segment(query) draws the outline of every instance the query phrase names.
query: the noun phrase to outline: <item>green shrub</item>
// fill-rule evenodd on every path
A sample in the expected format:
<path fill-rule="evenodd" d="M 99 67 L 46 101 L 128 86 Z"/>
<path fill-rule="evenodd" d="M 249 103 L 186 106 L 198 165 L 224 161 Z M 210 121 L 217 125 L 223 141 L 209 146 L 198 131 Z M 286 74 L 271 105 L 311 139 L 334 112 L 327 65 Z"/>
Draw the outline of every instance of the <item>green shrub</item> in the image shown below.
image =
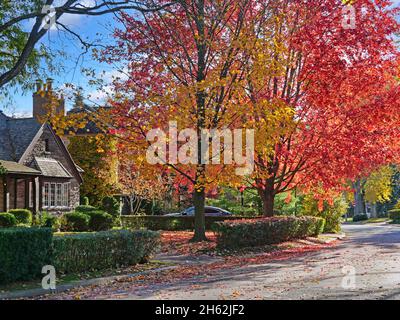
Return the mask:
<path fill-rule="evenodd" d="M 92 211 L 95 211 L 99 210 L 95 207 L 88 205 L 81 205 L 77 207 L 76 206 L 75 212 L 83 213 L 86 214 Z"/>
<path fill-rule="evenodd" d="M 31 225 L 32 223 L 32 213 L 30 210 L 24 209 L 13 209 L 8 211 L 8 213 L 10 213 L 14 215 L 17 221 L 17 224 L 24 224 Z"/>
<path fill-rule="evenodd" d="M 388 211 L 389 215 L 389 218 L 393 220 L 393 221 L 397 223 L 398 222 L 400 222 L 400 209 L 392 209 L 394 210 L 390 210 Z"/>
<path fill-rule="evenodd" d="M 304 238 L 310 236 L 316 236 L 321 233 L 324 226 L 324 219 L 315 217 L 301 217 L 287 216 L 285 217 L 277 217 L 248 220 L 243 220 L 219 222 L 214 224 L 213 229 L 217 237 L 217 244 L 219 248 L 232 249 L 255 246 L 268 245 L 275 244 L 290 240 Z"/>
<path fill-rule="evenodd" d="M 88 206 L 89 204 L 89 198 L 86 196 L 82 197 L 81 198 L 81 202 L 80 200 L 81 205 Z"/>
<path fill-rule="evenodd" d="M 126 266 L 136 264 L 147 259 L 158 250 L 160 243 L 159 234 L 151 231 L 135 231 L 122 230 L 118 231 L 111 231 L 69 235 L 55 236 L 53 241 L 54 249 L 54 265 L 57 271 L 62 273 L 81 272 Z"/>
<path fill-rule="evenodd" d="M 113 225 L 113 216 L 105 212 L 101 211 L 92 211 L 87 214 L 90 216 L 89 225 L 89 227 L 91 231 L 104 231 L 112 229 Z"/>
<path fill-rule="evenodd" d="M 314 216 L 319 217 L 325 219 L 324 233 L 336 233 L 340 232 L 341 228 L 342 216 L 346 214 L 348 208 L 348 204 L 343 197 L 335 198 L 332 204 L 330 204 L 326 201 L 322 202 L 324 203 L 321 209 L 319 205 L 319 200 L 314 198 L 315 197 L 311 194 L 304 196 L 299 209 L 300 211 L 300 216 Z"/>
<path fill-rule="evenodd" d="M 0 213 L 0 229 L 1 227 L 6 228 L 13 227 L 17 225 L 17 220 L 13 214 L 9 213 Z"/>
<path fill-rule="evenodd" d="M 365 221 L 369 219 L 367 214 L 358 214 L 360 215 L 355 215 L 353 218 L 353 222 Z"/>
<path fill-rule="evenodd" d="M 55 232 L 56 232 L 60 229 L 61 225 L 61 220 L 59 217 L 52 215 L 47 212 L 42 212 L 40 216 L 40 221 L 39 225 L 42 227 L 50 228 Z"/>
<path fill-rule="evenodd" d="M 7 283 L 15 281 L 31 280 L 40 277 L 43 266 L 51 264 L 51 253 L 52 233 L 51 229 L 43 228 L 9 228 L 7 229 L 0 229 L 0 283 Z"/>
<path fill-rule="evenodd" d="M 116 219 L 118 219 L 120 215 L 121 208 L 120 207 L 120 201 L 115 197 L 104 197 L 102 201 L 102 210 L 103 210 L 114 217 Z"/>
<path fill-rule="evenodd" d="M 89 231 L 89 226 L 90 216 L 86 214 L 79 212 L 72 212 L 64 215 L 65 222 L 64 231 L 68 231 L 81 232 Z"/>
<path fill-rule="evenodd" d="M 160 230 L 169 231 L 177 231 L 194 230 L 194 216 L 181 216 L 177 217 L 169 216 L 121 216 L 122 226 L 125 228 L 133 230 L 144 229 L 152 230 L 156 231 Z M 211 230 L 213 223 L 228 220 L 249 219 L 253 219 L 248 217 L 234 216 L 229 216 L 227 217 L 206 217 L 205 222 L 206 230 Z"/>

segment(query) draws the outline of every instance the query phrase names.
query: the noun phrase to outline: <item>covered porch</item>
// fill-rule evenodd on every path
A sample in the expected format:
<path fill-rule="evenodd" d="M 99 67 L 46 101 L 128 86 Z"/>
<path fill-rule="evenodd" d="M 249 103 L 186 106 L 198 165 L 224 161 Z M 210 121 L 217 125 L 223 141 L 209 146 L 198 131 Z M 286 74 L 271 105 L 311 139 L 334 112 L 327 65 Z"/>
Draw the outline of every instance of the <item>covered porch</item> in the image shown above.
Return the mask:
<path fill-rule="evenodd" d="M 20 164 L 16 162 L 6 161 L 0 160 L 0 212 L 5 212 L 11 209 L 28 209 L 37 214 L 40 210 L 41 206 L 42 193 L 40 185 L 40 180 L 41 172 L 26 166 Z"/>

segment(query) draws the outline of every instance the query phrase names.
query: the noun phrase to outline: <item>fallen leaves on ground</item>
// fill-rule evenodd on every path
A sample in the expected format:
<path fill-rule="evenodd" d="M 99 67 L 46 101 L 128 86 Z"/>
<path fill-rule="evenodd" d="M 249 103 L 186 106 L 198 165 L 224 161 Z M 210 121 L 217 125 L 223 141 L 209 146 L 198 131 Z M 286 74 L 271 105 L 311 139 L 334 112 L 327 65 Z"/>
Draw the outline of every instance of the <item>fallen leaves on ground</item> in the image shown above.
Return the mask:
<path fill-rule="evenodd" d="M 206 232 L 206 237 L 211 241 L 206 241 L 194 243 L 190 242 L 190 241 L 193 236 L 193 232 L 187 231 L 179 231 L 175 232 L 171 231 L 166 231 L 161 233 L 162 249 L 160 250 L 164 253 L 172 254 L 191 255 L 198 255 L 207 253 L 211 254 L 215 251 L 216 245 L 216 238 L 213 232 Z"/>
<path fill-rule="evenodd" d="M 172 269 L 157 271 L 130 277 L 122 277 L 105 285 L 97 285 L 81 288 L 77 288 L 60 294 L 41 297 L 43 299 L 105 299 L 103 298 L 116 299 L 122 296 L 128 296 L 132 297 L 146 295 L 147 293 L 156 291 L 163 287 L 172 286 L 178 283 L 187 281 L 186 287 L 195 289 L 207 284 L 207 282 L 216 278 L 229 274 L 246 272 L 246 267 L 253 265 L 262 265 L 274 261 L 281 261 L 295 258 L 310 253 L 330 248 L 336 245 L 336 241 L 329 244 L 322 243 L 315 239 L 309 239 L 305 240 L 293 241 L 281 244 L 271 251 L 260 253 L 248 253 L 244 255 L 238 254 L 224 257 L 215 262 L 199 264 L 179 265 Z M 163 232 L 162 237 L 163 244 L 162 251 L 167 252 L 185 254 L 199 254 L 205 250 L 215 250 L 215 241 L 200 243 L 190 243 L 193 232 Z M 208 234 L 208 239 L 213 239 L 212 234 Z"/>

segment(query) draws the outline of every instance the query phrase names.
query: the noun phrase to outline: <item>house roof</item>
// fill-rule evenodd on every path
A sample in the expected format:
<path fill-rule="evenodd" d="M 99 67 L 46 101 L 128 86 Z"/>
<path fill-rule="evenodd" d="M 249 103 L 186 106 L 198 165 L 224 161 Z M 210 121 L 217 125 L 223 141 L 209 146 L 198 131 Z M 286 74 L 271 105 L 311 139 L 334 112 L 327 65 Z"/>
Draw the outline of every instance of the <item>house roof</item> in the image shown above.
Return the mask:
<path fill-rule="evenodd" d="M 66 178 L 71 178 L 73 177 L 63 165 L 58 161 L 54 159 L 50 158 L 45 158 L 35 157 L 35 162 L 39 170 L 42 172 L 43 176 L 49 177 Z"/>
<path fill-rule="evenodd" d="M 73 108 L 66 114 L 69 115 L 80 114 L 87 120 L 84 127 L 76 129 L 74 128 L 68 128 L 65 130 L 65 134 L 70 135 L 72 131 L 74 135 L 94 135 L 98 134 L 105 133 L 105 129 L 100 127 L 99 124 L 92 120 L 91 117 L 95 118 L 103 112 L 108 112 L 112 109 L 107 106 L 92 107 L 86 104 L 81 104 L 81 105 Z"/>
<path fill-rule="evenodd" d="M 16 163 L 18 162 L 0 160 L 0 166 L 1 166 L 8 172 L 6 173 L 17 174 L 37 175 L 41 175 L 41 172 L 26 166 Z"/>
<path fill-rule="evenodd" d="M 17 162 L 20 160 L 25 151 L 30 145 L 42 126 L 42 125 L 33 118 L 12 118 L 6 116 L 0 112 L 0 159 Z"/>

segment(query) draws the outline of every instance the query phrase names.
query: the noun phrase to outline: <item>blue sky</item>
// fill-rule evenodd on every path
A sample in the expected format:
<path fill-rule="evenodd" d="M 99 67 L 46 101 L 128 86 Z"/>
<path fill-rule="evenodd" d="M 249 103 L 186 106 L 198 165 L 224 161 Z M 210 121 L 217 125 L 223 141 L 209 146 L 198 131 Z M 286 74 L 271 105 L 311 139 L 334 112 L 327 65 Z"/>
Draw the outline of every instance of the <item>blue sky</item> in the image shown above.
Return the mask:
<path fill-rule="evenodd" d="M 98 62 L 92 58 L 91 52 L 81 55 L 83 51 L 82 46 L 78 40 L 73 36 L 57 29 L 53 27 L 41 42 L 50 46 L 54 52 L 61 50 L 65 51 L 66 57 L 57 57 L 55 63 L 63 68 L 59 75 L 50 72 L 50 77 L 54 78 L 54 87 L 59 88 L 63 88 L 66 83 L 71 83 L 77 87 L 82 87 L 86 96 L 91 95 L 90 102 L 95 102 L 100 103 L 104 100 L 105 94 L 99 91 L 94 87 L 88 84 L 89 79 L 85 74 L 81 72 L 81 68 L 92 68 L 96 70 L 97 75 L 102 75 L 105 81 L 111 81 L 113 76 L 117 74 L 116 67 Z M 98 39 L 108 39 L 112 41 L 111 32 L 118 24 L 113 14 L 109 14 L 101 17 L 88 17 L 73 15 L 65 15 L 61 18 L 61 22 L 89 42 Z M 23 116 L 30 116 L 32 111 L 32 92 L 22 92 L 18 87 L 16 92 L 13 96 L 13 101 L 0 101 L 0 110 L 4 110 L 8 115 Z M 72 101 L 67 101 L 67 108 L 71 107 Z M 89 3 L 94 0 L 85 0 L 81 2 Z M 27 29 L 32 23 L 31 21 L 27 23 Z"/>
<path fill-rule="evenodd" d="M 90 52 L 83 56 L 79 55 L 83 52 L 80 42 L 75 38 L 53 28 L 44 38 L 43 42 L 51 47 L 53 51 L 60 50 L 65 51 L 66 57 L 56 59 L 56 63 L 63 68 L 59 75 L 53 73 L 49 75 L 54 79 L 54 87 L 64 88 L 65 83 L 72 83 L 77 87 L 82 87 L 85 95 L 90 97 L 89 103 L 103 103 L 107 90 L 100 91 L 88 84 L 89 79 L 85 74 L 81 72 L 81 68 L 92 68 L 96 70 L 97 75 L 101 75 L 105 82 L 110 82 L 114 76 L 119 74 L 116 66 L 112 66 L 95 61 L 92 57 Z M 119 25 L 112 14 L 99 17 L 87 17 L 72 15 L 64 15 L 61 22 L 79 34 L 84 39 L 89 39 L 90 42 L 96 39 L 101 39 L 104 45 L 104 40 L 112 42 L 112 30 Z M 20 116 L 30 116 L 32 111 L 32 92 L 22 92 L 17 89 L 12 102 L 0 100 L 0 110 L 3 110 L 10 115 Z M 89 5 L 95 0 L 82 0 L 81 3 Z M 73 101 L 66 99 L 67 109 L 71 107 Z M 393 5 L 400 6 L 400 0 L 395 0 Z M 60 3 L 64 2 L 61 0 L 56 0 Z"/>

